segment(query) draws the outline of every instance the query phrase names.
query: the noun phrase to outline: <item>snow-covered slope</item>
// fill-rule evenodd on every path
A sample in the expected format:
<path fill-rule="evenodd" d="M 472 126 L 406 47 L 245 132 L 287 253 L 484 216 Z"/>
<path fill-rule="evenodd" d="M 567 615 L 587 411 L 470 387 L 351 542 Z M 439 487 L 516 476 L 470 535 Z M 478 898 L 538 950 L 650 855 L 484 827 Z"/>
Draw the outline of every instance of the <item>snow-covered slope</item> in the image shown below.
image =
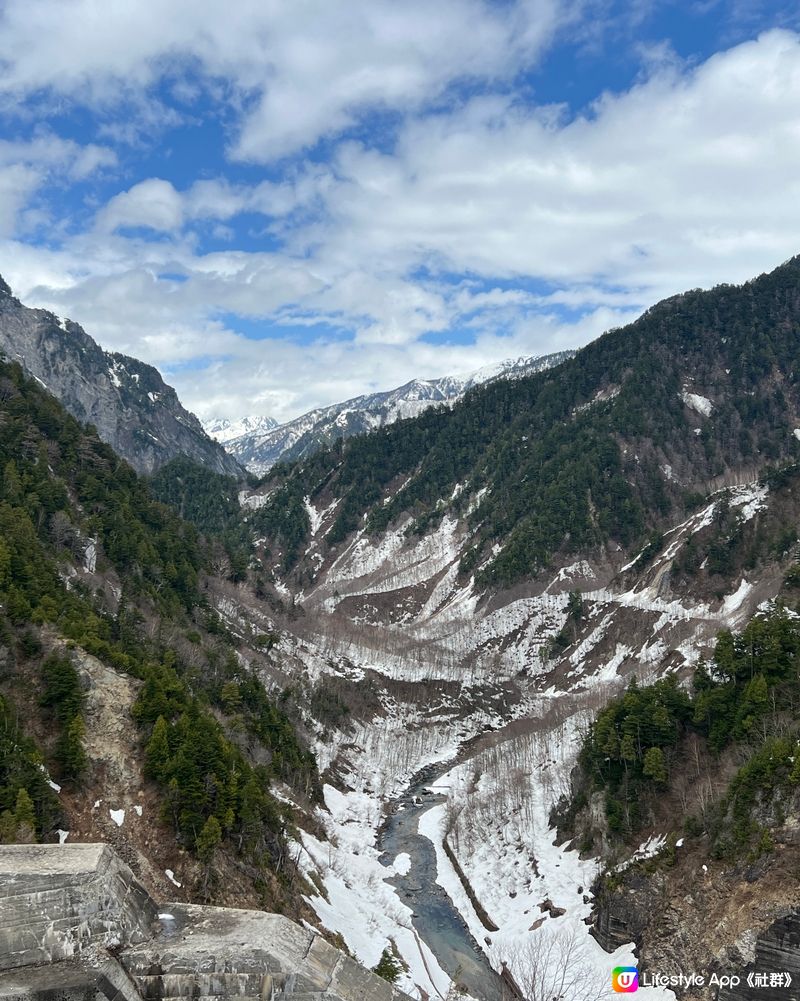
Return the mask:
<path fill-rule="evenodd" d="M 305 559 L 320 570 L 300 591 L 279 582 L 278 595 L 294 604 L 276 652 L 293 678 L 316 692 L 333 683 L 373 695 L 375 702 L 340 727 L 327 728 L 313 748 L 329 782 L 319 821 L 328 838 L 302 833 L 301 867 L 326 893 L 308 898 L 325 927 L 341 935 L 361 961 L 372 966 L 392 942 L 408 968 L 401 985 L 410 992 L 445 996 L 448 979 L 459 979 L 416 933 L 410 906 L 393 884 L 396 872 L 417 860 L 383 858 L 380 833 L 385 812 L 393 810 L 422 768 L 432 769 L 429 780 L 443 798 L 420 817 L 419 830 L 437 849 L 437 879 L 454 902 L 489 964 L 499 973 L 506 967 L 524 988 L 532 964 L 544 952 L 579 965 L 593 985 L 599 984 L 613 966 L 635 963 L 631 944 L 609 956 L 588 933 L 592 882 L 600 864 L 555 841 L 548 815 L 568 786 L 581 735 L 593 713 L 634 675 L 645 682 L 675 671 L 685 678 L 722 628 L 740 628 L 758 608 L 775 597 L 783 579 L 771 564 L 733 573 L 724 586 L 707 584 L 705 570 L 686 588 L 676 570 L 688 548 L 697 554 L 712 546 L 721 511 L 743 537 L 784 516 L 786 499 L 757 482 L 725 488 L 664 534 L 658 545 L 628 559 L 617 547 L 555 568 L 535 582 L 505 594 L 483 595 L 458 572 L 459 554 L 470 531 L 467 518 L 445 517 L 435 532 L 408 536 L 402 521 L 376 540 L 359 530 L 336 556 L 327 553 L 324 540 L 337 509 L 305 501 L 313 532 Z M 570 592 L 582 592 L 582 616 L 563 645 L 552 644 L 568 623 Z M 247 628 L 240 602 L 222 608 L 233 628 Z M 640 989 L 649 1001 L 673 998 L 667 989 Z M 465 882 L 482 907 L 477 912 Z"/>
<path fill-rule="evenodd" d="M 216 418 L 204 422 L 204 428 L 209 435 L 225 445 L 226 449 L 253 473 L 262 474 L 280 460 L 297 458 L 310 454 L 331 441 L 368 431 L 405 418 L 415 417 L 431 406 L 450 405 L 475 386 L 501 378 L 520 378 L 555 366 L 572 356 L 575 352 L 566 351 L 540 357 L 523 357 L 512 359 L 460 376 L 450 376 L 429 380 L 416 379 L 394 390 L 364 395 L 323 408 L 312 410 L 282 425 L 267 417 L 247 417 L 235 422 Z"/>
<path fill-rule="evenodd" d="M 226 418 L 214 418 L 202 422 L 203 430 L 212 438 L 224 445 L 247 435 L 251 436 L 264 434 L 279 426 L 277 421 L 268 416 L 259 416 L 246 416 L 236 421 L 231 421 Z"/>

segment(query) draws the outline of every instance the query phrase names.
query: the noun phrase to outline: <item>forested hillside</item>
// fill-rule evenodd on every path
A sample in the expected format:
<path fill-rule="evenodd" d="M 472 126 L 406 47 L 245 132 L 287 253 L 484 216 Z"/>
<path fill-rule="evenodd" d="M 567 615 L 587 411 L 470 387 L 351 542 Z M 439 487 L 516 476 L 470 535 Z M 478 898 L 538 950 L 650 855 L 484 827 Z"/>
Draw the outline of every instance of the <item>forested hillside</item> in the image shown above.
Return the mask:
<path fill-rule="evenodd" d="M 299 465 L 275 467 L 261 489 L 269 498 L 257 517 L 287 571 L 298 561 L 310 534 L 304 497 L 321 507 L 337 500 L 336 516 L 325 538 L 334 549 L 362 523 L 374 537 L 401 516 L 412 515 L 411 533 L 423 533 L 439 524 L 446 513 L 467 514 L 475 535 L 462 552 L 461 572 L 476 572 L 479 586 L 504 586 L 534 575 L 563 555 L 612 542 L 625 548 L 635 547 L 722 482 L 754 478 L 765 465 L 797 456 L 800 407 L 797 378 L 800 355 L 800 258 L 743 285 L 689 292 L 657 304 L 632 325 L 609 332 L 556 369 L 513 382 L 499 382 L 475 389 L 451 409 L 433 409 L 416 418 L 334 446 Z"/>
<path fill-rule="evenodd" d="M 292 871 L 286 856 L 286 833 L 293 816 L 269 791 L 276 779 L 298 789 L 297 796 L 310 802 L 317 794 L 316 766 L 285 713 L 267 694 L 258 676 L 258 653 L 245 662 L 237 653 L 236 644 L 204 596 L 206 575 L 215 552 L 193 527 L 153 498 L 145 482 L 88 428 L 82 426 L 14 364 L 0 363 L 0 692 L 0 839 L 53 838 L 56 827 L 67 825 L 69 810 L 103 785 L 103 777 L 84 751 L 86 687 L 80 668 L 86 656 L 96 658 L 118 676 L 130 678 L 137 694 L 129 718 L 134 748 L 159 808 L 155 821 L 176 844 L 194 854 L 205 870 L 202 891 L 213 896 L 215 864 L 221 853 L 275 906 L 281 905 L 281 884 Z M 63 786 L 64 796 L 55 795 L 55 784 Z"/>

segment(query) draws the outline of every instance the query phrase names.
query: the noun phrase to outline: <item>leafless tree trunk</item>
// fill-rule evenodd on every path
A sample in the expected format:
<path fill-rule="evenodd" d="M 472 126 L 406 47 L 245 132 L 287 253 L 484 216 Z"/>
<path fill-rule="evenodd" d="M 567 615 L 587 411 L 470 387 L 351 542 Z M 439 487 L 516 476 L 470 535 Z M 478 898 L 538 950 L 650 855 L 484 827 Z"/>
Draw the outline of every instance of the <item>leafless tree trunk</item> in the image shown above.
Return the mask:
<path fill-rule="evenodd" d="M 527 1001 L 600 1001 L 614 996 L 611 984 L 611 968 L 606 972 L 593 969 L 585 960 L 585 946 L 575 929 L 565 928 L 553 931 L 542 929 L 530 934 L 526 942 L 518 947 L 507 958 L 507 964 Z"/>

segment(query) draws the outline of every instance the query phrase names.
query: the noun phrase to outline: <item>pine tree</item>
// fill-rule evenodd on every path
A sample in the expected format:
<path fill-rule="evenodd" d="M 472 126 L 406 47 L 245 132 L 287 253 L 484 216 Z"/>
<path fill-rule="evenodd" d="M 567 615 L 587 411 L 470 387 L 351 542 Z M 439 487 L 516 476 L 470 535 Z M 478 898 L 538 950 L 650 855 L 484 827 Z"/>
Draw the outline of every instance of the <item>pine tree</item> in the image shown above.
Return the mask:
<path fill-rule="evenodd" d="M 15 829 L 15 842 L 25 844 L 31 844 L 36 842 L 36 817 L 33 803 L 26 789 L 20 787 L 17 796 L 14 814 Z"/>
<path fill-rule="evenodd" d="M 4 810 L 0 815 L 0 844 L 10 844 L 15 842 L 16 838 L 16 822 L 14 814 L 11 810 Z"/>
<path fill-rule="evenodd" d="M 144 769 L 145 775 L 158 781 L 162 781 L 167 777 L 171 756 L 169 744 L 169 732 L 167 723 L 163 716 L 159 716 L 156 721 L 149 741 L 146 748 Z"/>
<path fill-rule="evenodd" d="M 222 840 L 222 830 L 216 817 L 212 815 L 208 819 L 196 841 L 196 849 L 198 856 L 204 867 L 204 875 L 202 891 L 204 895 L 207 895 L 209 883 L 211 879 L 214 856 L 217 848 Z"/>
<path fill-rule="evenodd" d="M 402 971 L 400 964 L 388 947 L 383 950 L 380 960 L 377 965 L 373 968 L 373 972 L 378 976 L 391 983 L 395 983 Z"/>
<path fill-rule="evenodd" d="M 667 780 L 667 773 L 666 764 L 663 752 L 660 747 L 650 747 L 646 752 L 644 756 L 643 767 L 643 774 L 657 784 L 664 784 Z"/>
<path fill-rule="evenodd" d="M 207 865 L 211 864 L 215 852 L 222 839 L 222 831 L 219 822 L 216 817 L 212 815 L 207 820 L 196 842 L 196 848 L 199 859 Z"/>
<path fill-rule="evenodd" d="M 56 750 L 56 757 L 60 766 L 62 775 L 65 779 L 74 781 L 80 778 L 88 763 L 86 754 L 83 745 L 83 738 L 85 734 L 85 726 L 80 716 L 75 716 L 64 727 L 57 743 Z"/>

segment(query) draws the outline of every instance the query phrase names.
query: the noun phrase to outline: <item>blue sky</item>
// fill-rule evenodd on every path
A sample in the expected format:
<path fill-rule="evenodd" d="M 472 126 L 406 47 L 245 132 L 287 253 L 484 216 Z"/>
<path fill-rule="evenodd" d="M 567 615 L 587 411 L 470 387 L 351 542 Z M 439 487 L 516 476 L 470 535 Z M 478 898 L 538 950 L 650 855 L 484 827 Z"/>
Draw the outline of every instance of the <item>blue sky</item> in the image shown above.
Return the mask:
<path fill-rule="evenodd" d="M 372 0 L 240 0 L 234 5 L 213 0 L 6 0 L 0 16 L 0 271 L 25 301 L 77 319 L 102 344 L 156 364 L 202 417 L 268 413 L 280 419 L 375 388 L 390 388 L 411 378 L 465 372 L 505 358 L 578 346 L 676 290 L 746 279 L 800 251 L 800 15 L 795 4 L 762 0 L 634 1 L 590 0 Z"/>

